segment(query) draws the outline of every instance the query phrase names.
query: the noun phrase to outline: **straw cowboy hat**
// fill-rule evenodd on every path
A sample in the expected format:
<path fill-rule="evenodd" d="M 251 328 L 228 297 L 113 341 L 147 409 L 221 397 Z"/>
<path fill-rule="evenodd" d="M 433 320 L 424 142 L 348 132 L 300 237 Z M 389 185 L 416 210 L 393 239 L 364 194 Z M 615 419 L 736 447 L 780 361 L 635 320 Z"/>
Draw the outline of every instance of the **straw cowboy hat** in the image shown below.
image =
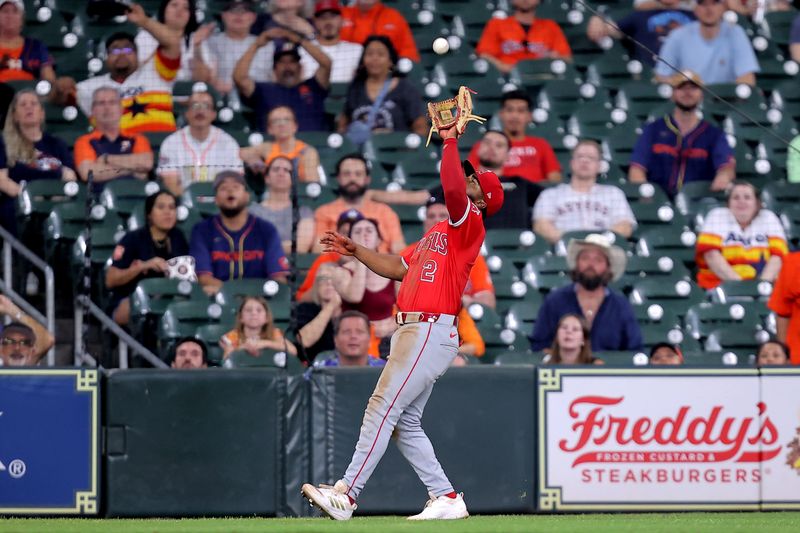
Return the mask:
<path fill-rule="evenodd" d="M 617 281 L 624 273 L 627 260 L 625 252 L 620 247 L 613 245 L 611 240 L 606 235 L 593 233 L 588 235 L 583 239 L 571 239 L 568 244 L 567 249 L 567 263 L 570 270 L 575 270 L 578 254 L 589 246 L 593 246 L 599 248 L 607 257 L 612 275 L 612 281 Z"/>

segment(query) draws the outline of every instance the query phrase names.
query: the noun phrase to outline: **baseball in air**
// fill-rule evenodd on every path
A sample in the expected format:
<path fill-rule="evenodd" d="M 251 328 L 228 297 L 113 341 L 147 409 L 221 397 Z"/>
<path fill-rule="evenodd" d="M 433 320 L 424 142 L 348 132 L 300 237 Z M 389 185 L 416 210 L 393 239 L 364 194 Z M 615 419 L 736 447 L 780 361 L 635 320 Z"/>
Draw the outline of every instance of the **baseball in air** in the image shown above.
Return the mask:
<path fill-rule="evenodd" d="M 439 55 L 442 55 L 448 52 L 450 48 L 449 43 L 446 38 L 442 37 L 437 37 L 433 42 L 432 48 L 435 53 Z"/>

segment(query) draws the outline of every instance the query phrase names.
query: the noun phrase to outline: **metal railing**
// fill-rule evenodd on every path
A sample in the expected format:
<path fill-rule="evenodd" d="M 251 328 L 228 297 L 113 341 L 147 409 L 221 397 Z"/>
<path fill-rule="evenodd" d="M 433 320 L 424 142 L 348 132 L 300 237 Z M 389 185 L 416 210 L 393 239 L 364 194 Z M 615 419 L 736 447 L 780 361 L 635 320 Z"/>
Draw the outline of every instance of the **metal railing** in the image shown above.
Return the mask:
<path fill-rule="evenodd" d="M 55 337 L 55 284 L 53 271 L 51 267 L 8 232 L 5 228 L 0 227 L 0 238 L 2 238 L 3 276 L 0 282 L 0 288 L 13 302 L 34 319 L 45 325 L 48 331 Z M 15 251 L 31 263 L 36 268 L 43 272 L 45 285 L 45 311 L 44 315 L 14 290 L 12 281 L 13 269 L 13 251 Z M 53 347 L 47 353 L 47 366 L 55 366 L 55 348 Z"/>
<path fill-rule="evenodd" d="M 85 361 L 96 365 L 96 361 L 90 355 L 85 352 L 83 342 L 83 323 L 85 318 L 84 314 L 87 313 L 99 321 L 101 325 L 111 331 L 118 338 L 119 360 L 119 368 L 129 368 L 129 349 L 157 368 L 169 368 L 166 364 L 156 355 L 131 336 L 99 308 L 88 296 L 78 295 L 75 300 L 74 324 L 75 340 L 74 347 L 75 361 L 76 367 Z"/>

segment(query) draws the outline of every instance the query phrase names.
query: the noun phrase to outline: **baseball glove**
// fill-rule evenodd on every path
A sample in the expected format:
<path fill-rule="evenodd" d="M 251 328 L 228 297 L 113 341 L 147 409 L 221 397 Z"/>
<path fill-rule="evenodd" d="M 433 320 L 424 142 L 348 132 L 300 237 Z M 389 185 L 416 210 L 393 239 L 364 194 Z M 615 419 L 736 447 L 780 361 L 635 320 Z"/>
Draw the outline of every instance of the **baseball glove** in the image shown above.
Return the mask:
<path fill-rule="evenodd" d="M 465 86 L 461 86 L 457 95 L 453 98 L 438 102 L 432 103 L 428 103 L 428 114 L 431 120 L 431 126 L 426 144 L 428 147 L 433 132 L 440 129 L 444 129 L 456 126 L 458 134 L 463 134 L 469 121 L 475 121 L 482 124 L 486 119 L 476 115 L 472 114 L 473 105 L 471 93 L 476 93 Z"/>

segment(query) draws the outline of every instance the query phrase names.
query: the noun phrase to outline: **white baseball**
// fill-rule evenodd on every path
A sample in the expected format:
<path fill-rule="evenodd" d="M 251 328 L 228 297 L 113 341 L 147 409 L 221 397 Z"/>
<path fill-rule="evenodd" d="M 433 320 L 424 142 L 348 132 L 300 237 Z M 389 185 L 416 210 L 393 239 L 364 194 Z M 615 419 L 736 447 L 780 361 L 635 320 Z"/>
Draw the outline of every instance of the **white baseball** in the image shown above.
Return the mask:
<path fill-rule="evenodd" d="M 443 55 L 449 51 L 450 47 L 449 43 L 446 38 L 442 37 L 437 37 L 433 42 L 432 47 L 434 52 L 439 55 Z"/>

